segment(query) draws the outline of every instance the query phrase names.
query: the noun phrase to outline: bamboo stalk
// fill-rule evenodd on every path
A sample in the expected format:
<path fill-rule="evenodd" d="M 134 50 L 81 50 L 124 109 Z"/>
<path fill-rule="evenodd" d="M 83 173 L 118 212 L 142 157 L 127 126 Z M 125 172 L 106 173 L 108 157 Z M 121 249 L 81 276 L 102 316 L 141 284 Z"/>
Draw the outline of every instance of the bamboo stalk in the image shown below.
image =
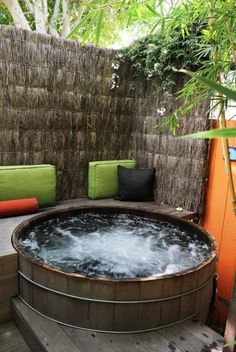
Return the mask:
<path fill-rule="evenodd" d="M 228 177 L 230 193 L 231 193 L 233 209 L 235 215 L 236 217 L 236 196 L 233 178 L 229 152 L 229 142 L 228 138 L 223 138 L 222 141 L 223 154 L 225 163 L 225 165 Z M 225 110 L 224 105 L 223 96 L 220 97 L 222 103 L 222 107 L 219 119 L 220 129 L 227 128 L 227 126 L 225 114 Z"/>
<path fill-rule="evenodd" d="M 236 195 L 235 190 L 232 173 L 232 169 L 230 160 L 229 149 L 229 142 L 228 138 L 224 138 L 222 141 L 223 156 L 224 158 L 226 170 L 227 174 L 232 201 L 233 209 L 233 210 L 236 217 Z M 220 128 L 226 128 L 227 126 L 226 121 L 225 110 L 224 99 L 223 95 L 219 95 L 220 102 L 221 108 L 219 116 L 219 120 Z M 217 48 L 215 44 L 211 45 L 213 46 L 212 59 L 216 62 L 218 58 L 218 53 Z M 227 28 L 229 39 L 231 46 L 234 44 L 232 42 L 231 31 L 228 25 Z M 209 25 L 211 28 L 214 20 L 213 17 L 209 16 Z M 214 0 L 211 1 L 210 16 L 211 14 L 212 16 L 212 10 L 214 6 Z M 222 84 L 221 79 L 220 72 L 218 72 L 217 77 L 219 83 Z M 232 47 L 232 49 L 233 59 L 236 59 L 234 55 L 234 47 Z"/>

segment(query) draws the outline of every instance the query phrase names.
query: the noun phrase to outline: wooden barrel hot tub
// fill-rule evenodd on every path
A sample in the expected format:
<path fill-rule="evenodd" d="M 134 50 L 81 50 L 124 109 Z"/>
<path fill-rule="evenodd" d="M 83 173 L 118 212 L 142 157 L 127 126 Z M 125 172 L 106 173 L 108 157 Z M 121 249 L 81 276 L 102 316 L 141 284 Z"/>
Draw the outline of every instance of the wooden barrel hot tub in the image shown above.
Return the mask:
<path fill-rule="evenodd" d="M 12 240 L 14 247 L 19 252 L 19 296 L 23 302 L 39 313 L 51 319 L 64 324 L 84 329 L 107 332 L 138 332 L 152 330 L 171 325 L 193 317 L 207 316 L 213 291 L 213 284 L 215 269 L 216 248 L 213 240 L 206 231 L 191 222 L 159 213 L 139 210 L 112 208 L 108 207 L 98 208 L 83 208 L 44 213 L 27 220 L 17 227 L 13 234 Z M 208 244 L 211 250 L 208 258 L 195 267 L 175 274 L 151 277 L 128 279 L 93 278 L 74 273 L 67 273 L 54 267 L 45 264 L 29 256 L 25 255 L 19 245 L 19 241 L 25 233 L 41 222 L 57 217 L 64 218 L 65 216 L 78 214 L 86 212 L 107 213 L 127 213 L 154 219 L 164 220 L 176 224 L 182 228 L 193 231 Z"/>

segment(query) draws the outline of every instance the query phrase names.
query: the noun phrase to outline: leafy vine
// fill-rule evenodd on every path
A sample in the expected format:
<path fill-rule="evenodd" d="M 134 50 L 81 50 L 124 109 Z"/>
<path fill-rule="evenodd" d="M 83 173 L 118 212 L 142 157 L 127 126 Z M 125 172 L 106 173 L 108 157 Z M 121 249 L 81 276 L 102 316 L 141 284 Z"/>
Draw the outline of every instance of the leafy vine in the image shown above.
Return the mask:
<path fill-rule="evenodd" d="M 179 69 L 180 68 L 195 71 L 202 67 L 203 62 L 209 58 L 207 55 L 204 57 L 196 55 L 199 49 L 201 32 L 205 25 L 201 20 L 191 25 L 187 31 L 183 32 L 180 27 L 175 28 L 168 32 L 168 35 L 164 35 L 160 33 L 150 35 L 144 38 L 137 40 L 132 46 L 122 49 L 115 58 L 115 62 L 113 64 L 113 78 L 112 89 L 117 86 L 119 79 L 119 68 L 122 63 L 127 62 L 130 64 L 133 70 L 133 77 L 149 80 L 155 80 L 158 91 L 165 96 L 171 95 L 172 89 L 176 84 L 173 73 L 173 68 Z"/>

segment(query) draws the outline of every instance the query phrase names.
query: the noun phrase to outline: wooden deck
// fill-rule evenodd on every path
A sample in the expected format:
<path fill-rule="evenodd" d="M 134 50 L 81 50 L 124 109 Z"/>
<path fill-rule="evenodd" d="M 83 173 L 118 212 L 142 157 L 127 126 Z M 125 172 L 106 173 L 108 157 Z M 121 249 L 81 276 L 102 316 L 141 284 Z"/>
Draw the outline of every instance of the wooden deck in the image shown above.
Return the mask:
<path fill-rule="evenodd" d="M 62 328 L 66 335 L 71 338 L 71 339 L 78 349 L 78 351 L 85 352 L 99 351 L 104 352 L 187 352 L 215 352 L 222 351 L 223 339 L 205 326 L 205 325 L 196 321 L 187 321 L 187 322 L 171 327 L 152 332 L 136 334 L 121 335 L 101 334 L 75 330 L 76 329 L 65 327 Z"/>
<path fill-rule="evenodd" d="M 188 320 L 178 325 L 146 333 L 128 334 L 117 334 L 99 333 L 81 330 L 61 325 L 42 316 L 34 312 L 25 305 L 17 298 L 13 300 L 14 318 L 18 327 L 29 344 L 33 352 L 221 352 L 223 347 L 223 337 L 218 334 L 200 322 L 195 320 Z M 2 350 L 0 341 L 0 352 Z M 18 350 L 8 350 L 12 352 Z"/>
<path fill-rule="evenodd" d="M 50 336 L 50 329 L 47 335 L 44 335 L 43 345 L 45 345 L 45 351 L 52 352 L 144 352 L 218 352 L 222 351 L 223 341 L 222 337 L 212 331 L 203 324 L 196 321 L 188 321 L 174 327 L 153 332 L 137 334 L 121 335 L 101 334 L 79 330 L 67 327 L 58 326 L 58 330 L 61 330 L 60 334 L 56 333 Z M 11 321 L 0 325 L 0 352 L 40 352 L 38 348 L 30 348 L 12 320 Z M 44 329 L 42 324 L 41 329 Z"/>
<path fill-rule="evenodd" d="M 13 321 L 9 321 L 0 325 L 0 351 L 3 352 L 30 352 L 31 350 L 25 341 L 23 337 L 17 328 L 14 322 Z"/>

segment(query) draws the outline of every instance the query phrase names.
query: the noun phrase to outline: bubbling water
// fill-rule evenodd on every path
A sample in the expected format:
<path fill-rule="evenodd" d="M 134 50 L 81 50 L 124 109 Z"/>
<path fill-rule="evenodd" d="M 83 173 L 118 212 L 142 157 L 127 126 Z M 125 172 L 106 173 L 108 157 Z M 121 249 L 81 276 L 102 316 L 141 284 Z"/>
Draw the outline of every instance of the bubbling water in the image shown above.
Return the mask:
<path fill-rule="evenodd" d="M 108 214 L 87 213 L 61 219 L 57 218 L 45 221 L 38 225 L 20 240 L 20 246 L 23 252 L 47 264 L 71 273 L 79 273 L 91 277 L 130 278 L 164 275 L 175 273 L 194 267 L 207 258 L 211 250 L 209 245 L 193 233 L 182 229 L 178 226 L 168 222 L 126 214 Z"/>

